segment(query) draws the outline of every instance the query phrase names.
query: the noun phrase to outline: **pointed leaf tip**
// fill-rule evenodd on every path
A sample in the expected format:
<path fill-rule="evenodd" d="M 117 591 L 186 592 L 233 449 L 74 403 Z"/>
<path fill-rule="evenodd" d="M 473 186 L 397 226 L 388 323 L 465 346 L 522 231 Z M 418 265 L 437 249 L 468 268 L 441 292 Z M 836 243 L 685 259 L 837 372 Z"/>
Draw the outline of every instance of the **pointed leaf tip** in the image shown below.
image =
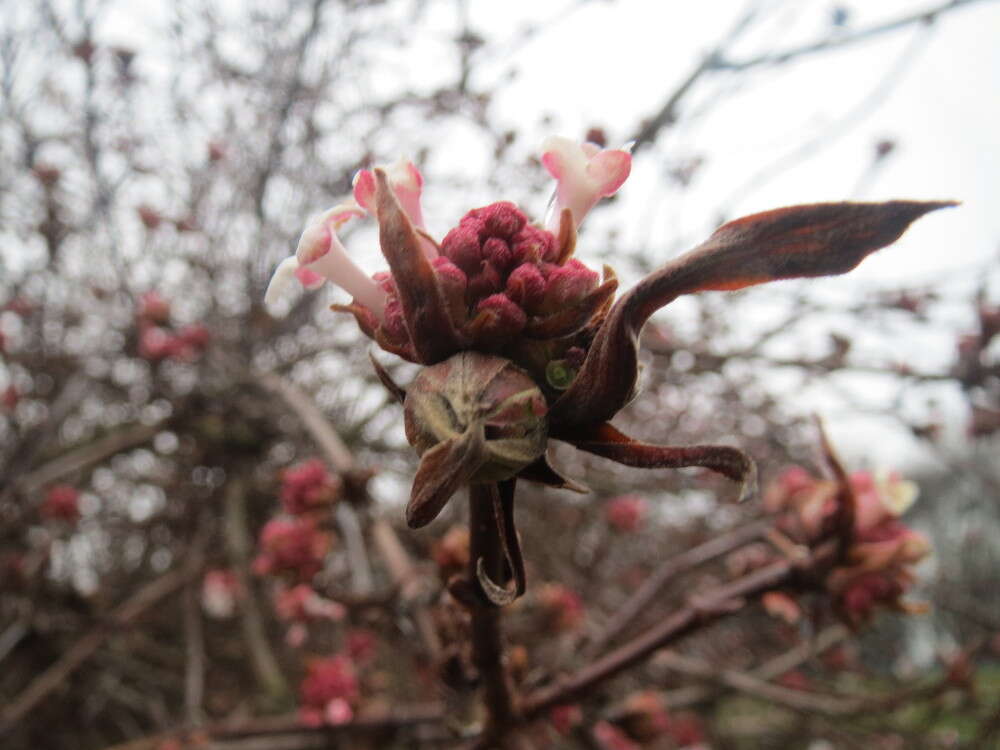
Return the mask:
<path fill-rule="evenodd" d="M 439 443 L 425 452 L 422 457 L 414 479 L 409 502 L 406 509 L 406 520 L 409 527 L 416 529 L 427 525 L 435 519 L 455 492 L 468 482 L 487 460 L 487 454 L 482 426 L 474 426 L 465 431 L 461 436 Z"/>
<path fill-rule="evenodd" d="M 729 291 L 775 280 L 845 274 L 857 266 L 866 256 L 898 239 L 913 221 L 932 211 L 957 205 L 955 201 L 899 201 L 879 203 L 825 203 L 785 207 L 748 216 L 724 224 L 705 242 L 646 277 L 613 306 L 592 345 L 577 379 L 552 407 L 551 419 L 562 427 L 569 428 L 595 424 L 613 417 L 628 401 L 637 386 L 638 335 L 644 323 L 657 310 L 684 294 L 710 290 Z"/>
<path fill-rule="evenodd" d="M 464 344 L 449 315 L 449 308 L 438 284 L 436 275 L 424 251 L 421 238 L 401 206 L 389 183 L 384 169 L 376 168 L 374 172 L 376 188 L 375 197 L 381 248 L 396 282 L 399 298 L 412 344 L 421 364 L 431 364 L 442 361 L 460 349 Z"/>

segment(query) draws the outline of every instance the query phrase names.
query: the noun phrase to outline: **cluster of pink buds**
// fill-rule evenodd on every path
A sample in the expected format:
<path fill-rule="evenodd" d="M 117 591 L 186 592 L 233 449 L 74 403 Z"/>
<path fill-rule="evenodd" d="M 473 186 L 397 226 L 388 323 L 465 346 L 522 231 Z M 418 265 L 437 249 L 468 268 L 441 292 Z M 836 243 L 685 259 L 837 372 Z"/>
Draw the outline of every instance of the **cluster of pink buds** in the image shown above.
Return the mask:
<path fill-rule="evenodd" d="M 331 537 L 310 520 L 300 517 L 286 518 L 280 517 L 271 520 L 263 527 L 259 540 L 259 553 L 253 564 L 254 571 L 259 575 L 284 575 L 299 581 L 308 581 L 322 569 L 324 559 L 331 545 Z"/>
<path fill-rule="evenodd" d="M 349 657 L 342 654 L 312 661 L 307 668 L 307 674 L 300 686 L 300 717 L 303 723 L 311 726 L 336 725 L 350 722 L 354 714 L 354 709 L 360 697 L 359 685 L 355 665 Z"/>
<path fill-rule="evenodd" d="M 59 520 L 74 523 L 80 519 L 79 500 L 80 496 L 78 490 L 71 486 L 63 484 L 54 486 L 49 489 L 40 507 L 40 515 L 46 520 Z"/>
<path fill-rule="evenodd" d="M 302 515 L 319 509 L 328 508 L 339 498 L 343 486 L 339 477 L 330 473 L 322 460 L 315 458 L 300 463 L 286 469 L 281 474 L 280 498 L 285 511 L 293 515 Z"/>
<path fill-rule="evenodd" d="M 192 361 L 198 358 L 209 343 L 211 336 L 207 327 L 200 323 L 189 324 L 176 329 L 170 325 L 170 304 L 157 291 L 149 291 L 140 296 L 137 307 L 138 347 L 139 354 L 142 358 L 155 362 L 170 359 L 182 361 Z"/>
<path fill-rule="evenodd" d="M 841 480 L 818 479 L 800 467 L 788 468 L 769 488 L 764 497 L 765 508 L 777 517 L 776 528 L 794 543 L 813 547 L 826 538 L 840 538 L 843 548 L 836 565 L 825 575 L 824 588 L 833 596 L 836 609 L 849 624 L 859 625 L 867 621 L 878 606 L 911 612 L 918 608 L 901 600 L 914 581 L 913 567 L 930 552 L 927 537 L 903 524 L 899 517 L 913 504 L 917 494 L 917 486 L 893 473 L 883 477 L 866 472 L 857 472 Z M 790 622 L 798 618 L 799 606 L 783 592 L 774 592 L 764 601 L 769 610 Z"/>
<path fill-rule="evenodd" d="M 627 494 L 612 499 L 605 505 L 605 517 L 609 525 L 621 532 L 628 533 L 638 531 L 641 527 L 648 513 L 648 504 L 645 498 L 632 494 Z"/>
<path fill-rule="evenodd" d="M 583 359 L 586 337 L 574 339 L 609 303 L 618 285 L 608 268 L 603 279 L 573 257 L 577 227 L 599 198 L 613 194 L 630 174 L 630 154 L 553 137 L 546 142 L 542 161 L 558 182 L 554 205 L 546 227 L 533 225 L 514 203 L 500 202 L 469 211 L 438 245 L 425 232 L 420 200 L 423 178 L 413 164 L 403 161 L 389 167 L 362 171 L 356 176 L 353 196 L 312 219 L 302 235 L 295 255 L 280 265 L 265 297 L 271 303 L 293 275 L 309 289 L 329 279 L 355 297 L 350 305 L 334 307 L 354 314 L 363 331 L 383 348 L 417 363 L 434 363 L 466 349 L 503 353 L 556 389 L 565 388 Z M 379 221 L 382 248 L 391 270 L 369 277 L 351 261 L 335 232 L 346 223 L 368 213 Z"/>
<path fill-rule="evenodd" d="M 2 405 L 4 409 L 11 411 L 16 407 L 20 400 L 21 395 L 17 388 L 12 383 L 0 393 L 0 405 Z"/>

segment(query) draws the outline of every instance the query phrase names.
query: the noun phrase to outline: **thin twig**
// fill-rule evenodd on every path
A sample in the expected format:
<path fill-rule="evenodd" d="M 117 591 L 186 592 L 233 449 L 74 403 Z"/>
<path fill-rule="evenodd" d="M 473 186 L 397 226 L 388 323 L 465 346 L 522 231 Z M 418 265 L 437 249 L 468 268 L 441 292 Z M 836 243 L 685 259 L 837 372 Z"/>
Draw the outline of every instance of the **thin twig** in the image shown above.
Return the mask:
<path fill-rule="evenodd" d="M 436 661 L 441 654 L 442 646 L 432 615 L 424 604 L 426 590 L 422 576 L 420 575 L 391 525 L 383 519 L 377 519 L 372 525 L 372 538 L 384 561 L 404 605 L 409 610 L 431 661 Z"/>
<path fill-rule="evenodd" d="M 584 650 L 585 657 L 591 657 L 601 652 L 647 609 L 668 583 L 678 575 L 758 539 L 770 525 L 764 521 L 758 521 L 736 529 L 665 560 L 659 566 L 615 613 L 602 632 L 596 635 Z"/>
<path fill-rule="evenodd" d="M 747 673 L 730 669 L 722 669 L 704 660 L 671 652 L 662 652 L 657 655 L 657 662 L 669 669 L 702 679 L 709 680 L 723 686 L 796 711 L 834 716 L 839 716 L 856 712 L 864 705 L 866 699 L 859 697 L 850 698 L 804 691 L 777 685 Z"/>
<path fill-rule="evenodd" d="M 769 681 L 794 669 L 848 637 L 851 633 L 845 626 L 838 624 L 826 628 L 814 638 L 806 641 L 766 662 L 749 672 L 750 676 L 761 681 Z M 703 685 L 694 685 L 668 691 L 663 695 L 668 706 L 674 709 L 693 705 L 709 699 L 719 692 L 715 687 Z"/>
<path fill-rule="evenodd" d="M 289 695 L 289 688 L 270 644 L 264 625 L 263 617 L 259 608 L 250 574 L 250 556 L 251 542 L 248 534 L 245 501 L 245 488 L 242 481 L 234 476 L 224 489 L 224 532 L 226 551 L 244 595 L 240 605 L 240 622 L 244 640 L 248 649 L 252 667 L 260 687 L 274 700 Z"/>
<path fill-rule="evenodd" d="M 28 495 L 46 485 L 74 472 L 79 471 L 121 451 L 144 443 L 151 439 L 164 427 L 159 423 L 152 425 L 134 425 L 91 442 L 77 449 L 64 454 L 44 464 L 40 467 L 16 480 L 17 488 Z"/>
<path fill-rule="evenodd" d="M 745 602 L 790 582 L 801 572 L 829 562 L 836 551 L 836 543 L 826 543 L 806 560 L 781 559 L 730 583 L 716 588 L 702 595 L 652 628 L 610 653 L 572 674 L 556 680 L 555 684 L 538 689 L 527 697 L 523 705 L 523 718 L 528 719 L 535 718 L 553 706 L 571 702 L 597 685 L 644 660 L 656 651 L 695 630 L 742 609 Z"/>
<path fill-rule="evenodd" d="M 314 727 L 303 725 L 298 714 L 246 719 L 236 722 L 230 720 L 198 728 L 188 726 L 110 746 L 105 750 L 150 750 L 171 739 L 186 739 L 193 734 L 192 740 L 210 740 L 215 746 L 221 743 L 235 748 L 242 740 L 259 740 L 269 742 L 265 747 L 330 747 L 333 739 L 360 733 L 444 722 L 446 716 L 441 703 L 431 703 L 396 706 L 389 710 L 364 714 L 347 723 Z M 327 740 L 321 744 L 287 745 L 279 740 L 283 737 L 293 742 L 295 737 Z"/>
<path fill-rule="evenodd" d="M 115 609 L 107 621 L 96 626 L 78 640 L 52 665 L 35 678 L 22 692 L 5 706 L 0 713 L 0 735 L 9 732 L 15 724 L 67 680 L 69 676 L 91 657 L 117 629 L 129 626 L 134 620 L 199 574 L 203 565 L 203 559 L 196 554 L 192 554 L 186 565 L 168 572 L 143 587 Z"/>
<path fill-rule="evenodd" d="M 780 65 L 797 58 L 863 42 L 877 36 L 896 31 L 921 23 L 928 24 L 934 22 L 941 15 L 949 11 L 978 2 L 983 0 L 950 0 L 936 6 L 850 33 L 830 36 L 823 39 L 777 52 L 770 52 L 753 58 L 731 61 L 720 56 L 713 59 L 709 67 L 713 70 L 740 72 L 756 67 Z"/>

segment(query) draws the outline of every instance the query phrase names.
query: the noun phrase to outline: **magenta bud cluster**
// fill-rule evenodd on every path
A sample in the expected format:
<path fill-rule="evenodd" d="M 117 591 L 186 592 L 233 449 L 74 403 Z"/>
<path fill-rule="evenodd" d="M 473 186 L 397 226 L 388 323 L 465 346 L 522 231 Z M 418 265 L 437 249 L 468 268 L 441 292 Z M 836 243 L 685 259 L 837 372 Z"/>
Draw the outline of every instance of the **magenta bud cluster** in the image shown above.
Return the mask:
<path fill-rule="evenodd" d="M 442 240 L 439 256 L 432 260 L 431 265 L 455 329 L 465 335 L 473 347 L 495 350 L 525 333 L 531 339 L 532 324 L 569 309 L 583 306 L 600 283 L 599 275 L 577 260 L 560 256 L 564 254 L 554 233 L 529 223 L 524 213 L 511 202 L 498 202 L 468 212 Z M 401 348 L 409 341 L 395 280 L 388 273 L 375 276 L 388 296 L 381 330 L 389 341 Z M 567 335 L 576 331 L 556 328 L 553 335 L 540 335 L 536 338 L 548 338 Z"/>

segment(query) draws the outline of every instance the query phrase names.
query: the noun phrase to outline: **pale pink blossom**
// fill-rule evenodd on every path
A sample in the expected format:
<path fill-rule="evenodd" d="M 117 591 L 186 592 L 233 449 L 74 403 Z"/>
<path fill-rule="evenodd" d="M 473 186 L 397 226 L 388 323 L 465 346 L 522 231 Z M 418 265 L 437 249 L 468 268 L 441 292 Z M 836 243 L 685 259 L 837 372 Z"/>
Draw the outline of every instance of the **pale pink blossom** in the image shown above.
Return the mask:
<path fill-rule="evenodd" d="M 265 303 L 273 306 L 295 276 L 308 289 L 316 288 L 326 281 L 330 281 L 351 294 L 357 302 L 368 308 L 381 320 L 385 304 L 385 294 L 379 285 L 353 262 L 337 235 L 337 230 L 351 219 L 364 215 L 364 209 L 351 199 L 338 204 L 324 212 L 311 218 L 299 240 L 295 255 L 287 258 L 279 264 L 265 293 Z"/>
<path fill-rule="evenodd" d="M 545 140 L 542 146 L 542 164 L 557 181 L 554 203 L 546 220 L 546 227 L 551 231 L 558 231 L 562 209 L 570 209 L 575 223 L 578 227 L 586 215 L 600 199 L 614 194 L 629 176 L 631 165 L 631 154 L 626 150 L 603 149 L 592 143 L 579 143 L 561 136 L 551 136 Z"/>
<path fill-rule="evenodd" d="M 422 232 L 425 228 L 421 204 L 421 196 L 423 184 L 423 178 L 419 170 L 411 161 L 402 158 L 391 165 L 378 167 L 385 171 L 390 186 L 404 212 L 414 227 Z M 360 170 L 354 177 L 354 199 L 370 214 L 378 219 L 375 202 L 375 179 L 373 170 Z M 421 248 L 429 260 L 438 256 L 438 251 L 434 242 L 421 234 L 420 239 Z"/>
<path fill-rule="evenodd" d="M 228 619 L 234 615 L 238 599 L 242 598 L 242 588 L 238 578 L 232 570 L 220 569 L 214 569 L 206 572 L 202 580 L 201 603 L 206 614 L 213 619 Z"/>

